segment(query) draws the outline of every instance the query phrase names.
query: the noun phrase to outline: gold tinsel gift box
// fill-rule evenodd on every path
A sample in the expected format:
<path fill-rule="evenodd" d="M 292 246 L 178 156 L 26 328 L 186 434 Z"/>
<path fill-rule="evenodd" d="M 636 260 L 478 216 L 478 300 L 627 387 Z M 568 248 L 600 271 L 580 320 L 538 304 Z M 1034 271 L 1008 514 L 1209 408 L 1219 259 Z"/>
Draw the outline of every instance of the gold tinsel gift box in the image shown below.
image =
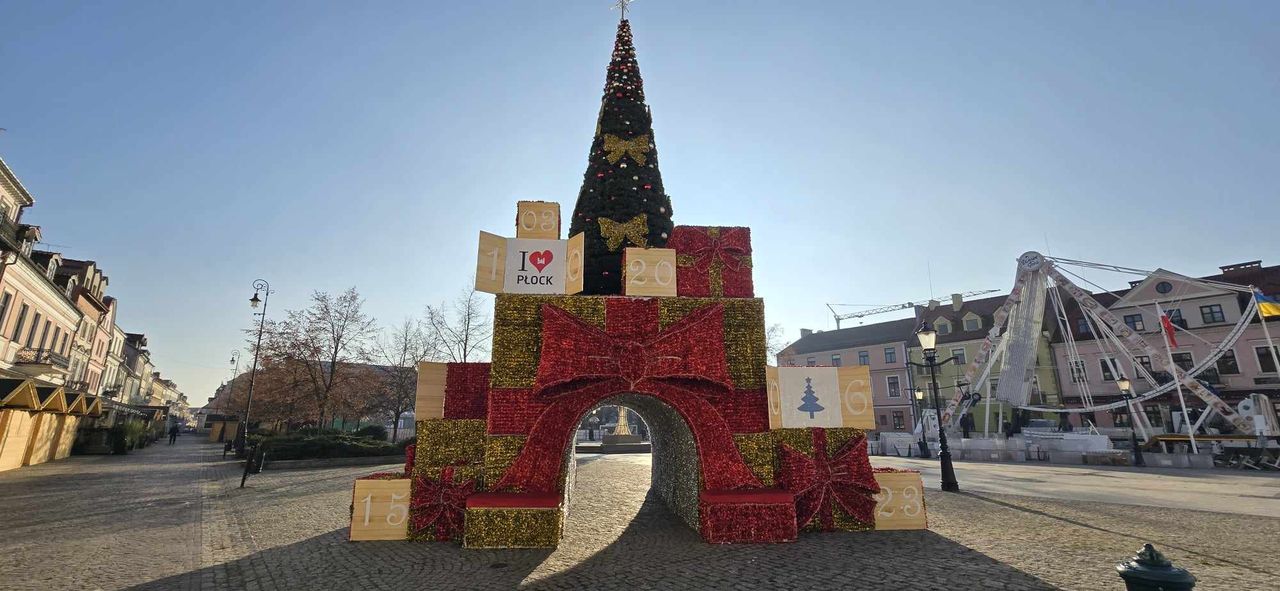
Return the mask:
<path fill-rule="evenodd" d="M 560 507 L 561 497 L 555 494 L 481 493 L 470 496 L 467 500 L 463 545 L 467 548 L 551 548 L 556 547 L 561 536 L 563 524 L 563 513 Z"/>

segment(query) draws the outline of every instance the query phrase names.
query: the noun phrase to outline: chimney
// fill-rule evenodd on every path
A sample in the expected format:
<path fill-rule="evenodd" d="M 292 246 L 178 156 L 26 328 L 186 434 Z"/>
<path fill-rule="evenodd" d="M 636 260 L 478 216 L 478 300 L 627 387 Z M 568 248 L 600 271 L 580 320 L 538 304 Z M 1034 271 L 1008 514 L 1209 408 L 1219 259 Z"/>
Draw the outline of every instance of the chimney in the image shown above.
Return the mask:
<path fill-rule="evenodd" d="M 951 294 L 951 299 L 953 311 L 957 312 L 960 311 L 963 305 L 963 296 L 958 293 Z"/>
<path fill-rule="evenodd" d="M 812 329 L 804 328 L 800 328 L 800 335 L 802 339 L 810 336 L 814 333 Z"/>
<path fill-rule="evenodd" d="M 928 309 L 931 311 L 935 309 L 940 305 L 939 301 L 934 299 L 930 299 L 927 304 Z"/>

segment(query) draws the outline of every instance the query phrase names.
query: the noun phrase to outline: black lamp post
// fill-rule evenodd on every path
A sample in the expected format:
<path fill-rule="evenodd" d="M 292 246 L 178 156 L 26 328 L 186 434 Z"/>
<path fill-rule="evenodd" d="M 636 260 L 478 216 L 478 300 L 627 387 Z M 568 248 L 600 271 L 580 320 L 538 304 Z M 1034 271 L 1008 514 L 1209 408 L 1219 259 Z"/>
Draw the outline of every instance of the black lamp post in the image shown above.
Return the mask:
<path fill-rule="evenodd" d="M 1145 462 L 1136 435 L 1136 405 L 1130 403 L 1128 407 L 1130 411 L 1130 422 L 1132 457 L 1132 462 L 1135 467 L 1145 467 Z M 1131 392 L 1131 381 L 1126 377 L 1122 375 L 1116 381 L 1117 385 L 1121 391 L 1121 396 L 1128 401 L 1137 397 Z"/>
<path fill-rule="evenodd" d="M 260 304 L 262 308 L 260 315 L 259 328 L 254 351 L 254 358 L 250 378 L 244 415 L 243 436 L 247 443 L 247 438 L 254 386 L 262 339 L 265 326 L 267 307 L 267 301 L 271 292 L 268 281 L 258 279 L 253 282 L 254 294 L 250 301 L 251 308 L 258 308 Z M 253 461 L 252 452 L 246 459 L 245 471 L 242 476 L 240 487 L 243 488 Z M 262 299 L 258 298 L 261 293 Z"/>
<path fill-rule="evenodd" d="M 916 412 L 916 419 L 917 423 L 920 427 L 920 439 L 918 444 L 920 458 L 931 458 L 931 453 L 927 443 L 923 415 L 923 403 L 924 393 L 922 389 L 916 388 L 913 393 Z"/>
<path fill-rule="evenodd" d="M 936 342 L 937 332 L 927 323 L 922 323 L 916 334 L 921 346 L 925 363 L 921 364 L 909 362 L 913 366 L 929 368 L 931 390 L 934 408 L 938 418 L 939 456 L 941 468 L 941 487 L 943 491 L 958 492 L 959 490 L 941 416 L 941 408 L 939 400 L 939 389 L 936 372 L 938 368 L 956 360 L 954 356 L 941 361 L 937 360 Z"/>

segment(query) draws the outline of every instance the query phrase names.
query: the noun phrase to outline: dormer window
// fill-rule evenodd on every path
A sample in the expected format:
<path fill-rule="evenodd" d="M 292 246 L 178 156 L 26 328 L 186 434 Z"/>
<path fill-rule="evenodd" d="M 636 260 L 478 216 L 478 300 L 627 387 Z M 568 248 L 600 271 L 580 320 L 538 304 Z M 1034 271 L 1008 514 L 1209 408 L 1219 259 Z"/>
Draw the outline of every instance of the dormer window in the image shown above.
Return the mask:
<path fill-rule="evenodd" d="M 31 241 L 23 241 L 21 248 L 22 253 L 29 258 L 32 254 L 34 243 Z"/>
<path fill-rule="evenodd" d="M 981 330 L 982 326 L 982 318 L 974 314 L 968 314 L 963 320 L 963 324 L 964 330 L 968 332 Z"/>
<path fill-rule="evenodd" d="M 51 280 L 54 279 L 57 267 L 55 260 L 50 260 L 46 272 L 46 277 Z"/>
<path fill-rule="evenodd" d="M 934 328 L 939 336 L 944 336 L 950 334 L 952 331 L 952 326 L 948 320 L 939 318 L 934 324 Z"/>
<path fill-rule="evenodd" d="M 77 283 L 74 277 L 70 279 L 69 278 L 68 282 L 66 294 L 69 299 L 73 297 L 74 293 Z"/>

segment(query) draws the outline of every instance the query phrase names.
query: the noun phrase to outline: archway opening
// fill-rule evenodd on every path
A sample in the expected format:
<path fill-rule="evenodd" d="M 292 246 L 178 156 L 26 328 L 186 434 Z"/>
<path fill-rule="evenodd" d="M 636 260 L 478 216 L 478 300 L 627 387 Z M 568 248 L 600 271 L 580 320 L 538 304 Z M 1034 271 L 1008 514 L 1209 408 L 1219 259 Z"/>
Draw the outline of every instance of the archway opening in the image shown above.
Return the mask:
<path fill-rule="evenodd" d="M 588 535 L 596 542 L 607 542 L 608 532 L 620 533 L 642 512 L 659 519 L 670 514 L 696 532 L 699 524 L 698 505 L 701 477 L 696 440 L 685 418 L 671 406 L 650 395 L 635 393 L 625 393 L 606 398 L 596 403 L 581 416 L 566 455 L 565 486 L 566 536 Z M 607 444 L 605 435 L 626 435 L 615 432 L 622 423 L 632 437 L 609 437 Z"/>

